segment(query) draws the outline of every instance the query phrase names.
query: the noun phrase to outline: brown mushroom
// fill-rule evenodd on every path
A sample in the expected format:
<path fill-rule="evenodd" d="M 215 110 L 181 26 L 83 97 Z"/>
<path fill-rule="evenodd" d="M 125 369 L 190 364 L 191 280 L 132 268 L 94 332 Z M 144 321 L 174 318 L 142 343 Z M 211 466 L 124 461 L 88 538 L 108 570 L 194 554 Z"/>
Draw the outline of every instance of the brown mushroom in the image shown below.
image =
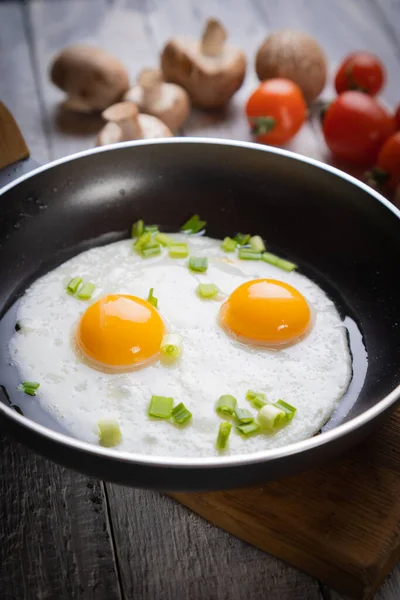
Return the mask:
<path fill-rule="evenodd" d="M 280 77 L 290 79 L 300 87 L 307 102 L 311 103 L 321 92 L 325 85 L 327 70 L 325 57 L 321 48 L 314 38 L 301 31 L 287 29 L 272 33 L 263 43 L 258 50 L 256 58 L 256 72 L 261 81 L 272 78 Z"/>
<path fill-rule="evenodd" d="M 166 125 L 154 116 L 144 114 L 140 114 L 137 105 L 130 101 L 125 101 L 113 105 L 103 111 L 102 116 L 107 123 L 99 133 L 96 142 L 98 146 L 110 144 L 125 141 L 141 139 L 171 137 L 172 133 Z"/>
<path fill-rule="evenodd" d="M 246 68 L 246 60 L 242 51 L 225 43 L 226 32 L 222 24 L 211 18 L 207 23 L 201 40 L 180 36 L 171 39 L 164 48 L 161 58 L 161 68 L 166 81 L 178 84 L 185 88 L 194 104 L 203 108 L 219 108 L 225 105 L 240 87 L 244 79 Z"/>
<path fill-rule="evenodd" d="M 190 100 L 188 94 L 181 86 L 171 83 L 167 83 L 163 81 L 162 72 L 158 69 L 145 69 L 138 75 L 137 84 L 124 95 L 124 100 L 129 100 L 135 102 L 138 106 L 141 112 L 155 116 L 161 120 L 173 131 L 177 131 L 188 117 L 190 112 Z"/>
<path fill-rule="evenodd" d="M 83 112 L 101 111 L 118 101 L 129 88 L 129 79 L 125 68 L 120 61 L 103 50 L 93 47 L 81 45 L 74 45 L 63 49 L 55 58 L 51 66 L 50 75 L 53 83 L 67 93 L 68 97 L 65 106 L 72 110 Z"/>

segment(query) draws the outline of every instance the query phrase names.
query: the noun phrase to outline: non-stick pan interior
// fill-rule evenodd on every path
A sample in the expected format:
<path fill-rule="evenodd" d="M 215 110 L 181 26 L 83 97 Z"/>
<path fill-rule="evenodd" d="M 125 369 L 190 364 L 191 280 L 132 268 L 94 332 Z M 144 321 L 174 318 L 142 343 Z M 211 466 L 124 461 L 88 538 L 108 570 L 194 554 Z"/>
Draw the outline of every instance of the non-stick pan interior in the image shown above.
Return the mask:
<path fill-rule="evenodd" d="M 400 291 L 396 278 L 400 245 L 398 216 L 364 188 L 333 172 L 287 154 L 260 150 L 253 145 L 181 140 L 120 147 L 87 154 L 44 170 L 5 192 L 1 198 L 0 233 L 0 310 L 3 315 L 32 280 L 83 249 L 127 236 L 131 223 L 139 218 L 158 223 L 166 230 L 176 230 L 183 221 L 196 211 L 208 222 L 207 235 L 220 238 L 241 231 L 258 233 L 266 239 L 270 250 L 297 262 L 302 272 L 318 282 L 335 301 L 342 315 L 351 317 L 362 333 L 368 356 L 368 367 L 363 387 L 346 420 L 368 409 L 400 384 L 398 361 L 400 349 L 399 307 Z M 12 403 L 17 401 L 14 387 L 1 380 Z"/>

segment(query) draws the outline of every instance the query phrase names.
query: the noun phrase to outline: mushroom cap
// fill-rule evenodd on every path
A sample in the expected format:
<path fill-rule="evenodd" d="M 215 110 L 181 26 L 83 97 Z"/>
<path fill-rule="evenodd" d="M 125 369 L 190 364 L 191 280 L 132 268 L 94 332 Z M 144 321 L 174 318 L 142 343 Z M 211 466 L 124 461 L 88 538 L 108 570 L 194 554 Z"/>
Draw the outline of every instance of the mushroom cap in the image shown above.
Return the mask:
<path fill-rule="evenodd" d="M 138 118 L 140 126 L 142 130 L 143 135 L 143 139 L 160 138 L 169 137 L 173 137 L 173 134 L 166 124 L 159 119 L 151 115 L 145 114 L 139 114 Z"/>
<path fill-rule="evenodd" d="M 327 69 L 325 56 L 321 48 L 314 38 L 301 31 L 286 29 L 275 32 L 268 36 L 258 50 L 256 57 L 256 72 L 261 81 L 271 78 L 280 77 L 291 79 L 300 87 L 307 102 L 312 102 L 322 91 L 326 83 Z"/>
<path fill-rule="evenodd" d="M 53 83 L 68 94 L 70 98 L 70 106 L 77 110 L 96 111 L 101 111 L 120 99 L 129 86 L 129 79 L 126 69 L 120 61 L 103 50 L 95 47 L 80 45 L 74 45 L 65 48 L 55 57 L 50 69 L 50 75 Z"/>
<path fill-rule="evenodd" d="M 96 141 L 96 146 L 102 146 L 117 143 L 123 141 L 123 136 L 121 128 L 116 123 L 112 122 L 108 122 L 100 131 L 97 136 Z"/>
<path fill-rule="evenodd" d="M 141 85 L 137 85 L 131 88 L 124 96 L 124 100 L 128 100 L 134 102 L 143 113 L 155 116 L 166 124 L 168 128 L 174 131 L 178 130 L 186 120 L 190 113 L 190 100 L 186 91 L 180 86 L 175 84 L 163 82 L 157 85 L 153 93 L 147 94 Z"/>
<path fill-rule="evenodd" d="M 161 66 L 165 80 L 181 85 L 185 88 L 194 104 L 204 108 L 218 108 L 224 106 L 241 85 L 244 79 L 246 68 L 246 60 L 242 51 L 225 43 L 220 54 L 216 56 L 210 56 L 202 53 L 202 42 L 185 36 L 177 36 L 166 44 L 161 57 Z"/>
<path fill-rule="evenodd" d="M 109 107 L 102 112 L 102 116 L 106 121 L 115 122 L 124 121 L 128 119 L 136 119 L 139 113 L 138 108 L 134 102 L 128 101 L 124 101 L 115 104 Z"/>

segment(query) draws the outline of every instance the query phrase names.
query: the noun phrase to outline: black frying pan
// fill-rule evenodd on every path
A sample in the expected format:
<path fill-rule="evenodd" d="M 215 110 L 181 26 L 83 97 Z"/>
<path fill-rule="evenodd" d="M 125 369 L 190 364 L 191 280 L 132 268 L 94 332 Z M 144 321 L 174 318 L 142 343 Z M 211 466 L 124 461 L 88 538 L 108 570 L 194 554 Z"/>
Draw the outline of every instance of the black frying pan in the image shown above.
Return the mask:
<path fill-rule="evenodd" d="M 1 393 L 0 414 L 3 427 L 14 434 L 16 438 L 49 458 L 93 476 L 125 484 L 173 490 L 217 489 L 242 486 L 277 478 L 314 465 L 342 452 L 372 432 L 393 410 L 400 395 L 399 353 L 400 349 L 400 288 L 397 281 L 400 252 L 399 211 L 375 191 L 344 173 L 316 161 L 287 152 L 249 143 L 193 138 L 177 138 L 167 140 L 126 143 L 107 148 L 95 149 L 56 161 L 21 177 L 1 190 L 0 263 L 0 298 L 2 347 L 0 375 Z M 209 222 L 208 235 L 220 238 L 238 231 L 257 232 L 267 239 L 270 250 L 297 262 L 302 272 L 317 282 L 332 297 L 343 316 L 361 332 L 368 354 L 368 365 L 358 358 L 357 334 L 352 343 L 354 379 L 339 411 L 319 435 L 293 445 L 249 455 L 201 459 L 147 457 L 110 450 L 84 443 L 19 414 L 12 406 L 18 404 L 17 375 L 8 362 L 5 348 L 15 325 L 14 303 L 30 282 L 83 249 L 127 237 L 130 224 L 139 218 L 160 224 L 164 229 L 173 231 L 195 211 Z"/>

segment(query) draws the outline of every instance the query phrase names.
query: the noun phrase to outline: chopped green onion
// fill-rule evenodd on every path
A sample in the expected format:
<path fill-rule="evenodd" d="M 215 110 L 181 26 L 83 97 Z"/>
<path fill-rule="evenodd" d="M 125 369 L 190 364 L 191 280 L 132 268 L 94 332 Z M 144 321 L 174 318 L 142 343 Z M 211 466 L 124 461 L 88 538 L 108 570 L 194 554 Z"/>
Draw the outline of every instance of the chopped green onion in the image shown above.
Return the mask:
<path fill-rule="evenodd" d="M 249 235 L 251 234 L 245 234 L 239 233 L 235 235 L 234 239 L 237 243 L 238 245 L 242 246 L 246 245 L 249 241 L 251 236 Z"/>
<path fill-rule="evenodd" d="M 77 295 L 78 298 L 82 300 L 86 300 L 90 299 L 95 288 L 95 284 L 91 283 L 84 283 L 80 289 Z"/>
<path fill-rule="evenodd" d="M 247 400 L 251 402 L 254 408 L 259 409 L 266 405 L 266 395 L 262 393 L 255 392 L 251 390 L 248 390 L 246 394 L 246 400 Z"/>
<path fill-rule="evenodd" d="M 151 288 L 149 292 L 149 294 L 147 300 L 150 304 L 156 308 L 157 308 L 158 304 L 158 299 L 153 295 L 154 289 L 155 288 Z"/>
<path fill-rule="evenodd" d="M 148 244 L 151 243 L 151 234 L 150 232 L 146 232 L 139 236 L 138 238 L 134 244 L 134 249 L 138 252 L 140 253 L 141 249 Z"/>
<path fill-rule="evenodd" d="M 222 250 L 225 252 L 234 252 L 238 243 L 236 240 L 229 237 L 225 237 L 221 246 Z"/>
<path fill-rule="evenodd" d="M 144 228 L 144 232 L 149 232 L 152 234 L 160 233 L 159 232 L 158 225 L 145 225 Z"/>
<path fill-rule="evenodd" d="M 257 236 L 252 236 L 249 241 L 251 247 L 254 251 L 259 252 L 264 252 L 265 250 L 265 245 L 263 240 L 260 236 L 256 235 Z"/>
<path fill-rule="evenodd" d="M 289 261 L 283 259 L 275 255 L 268 252 L 264 252 L 261 257 L 264 261 L 277 267 L 289 272 L 297 268 L 297 265 Z"/>
<path fill-rule="evenodd" d="M 144 232 L 144 222 L 143 220 L 139 220 L 133 224 L 131 228 L 131 237 L 134 238 L 139 238 Z"/>
<path fill-rule="evenodd" d="M 150 405 L 148 411 L 148 415 L 154 417 L 165 419 L 167 419 L 171 417 L 172 410 L 173 406 L 173 398 L 153 395 L 151 399 Z"/>
<path fill-rule="evenodd" d="M 189 259 L 189 266 L 190 270 L 197 272 L 204 272 L 207 270 L 208 264 L 208 258 L 206 257 L 195 257 L 191 256 Z"/>
<path fill-rule="evenodd" d="M 183 344 L 181 335 L 171 333 L 173 334 L 166 334 L 163 338 L 161 344 L 160 350 L 164 357 L 173 360 L 177 359 L 182 353 Z"/>
<path fill-rule="evenodd" d="M 297 411 L 297 409 L 291 405 L 280 399 L 273 405 L 285 412 L 286 417 L 286 421 L 291 421 L 295 415 Z"/>
<path fill-rule="evenodd" d="M 259 423 L 269 430 L 274 430 L 278 428 L 283 425 L 286 420 L 285 412 L 283 410 L 272 404 L 267 404 L 261 408 L 258 414 L 258 419 Z"/>
<path fill-rule="evenodd" d="M 193 234 L 197 233 L 204 229 L 207 223 L 204 221 L 200 220 L 200 219 L 199 215 L 195 214 L 181 227 L 181 231 L 183 231 L 188 233 Z"/>
<path fill-rule="evenodd" d="M 261 252 L 257 252 L 251 248 L 243 248 L 243 247 L 239 249 L 238 255 L 239 259 L 246 260 L 260 260 L 261 258 Z"/>
<path fill-rule="evenodd" d="M 32 396 L 36 396 L 36 391 L 40 386 L 41 385 L 37 382 L 23 381 L 19 387 L 17 388 L 21 391 L 22 391 L 28 395 Z"/>
<path fill-rule="evenodd" d="M 69 282 L 66 287 L 67 292 L 72 295 L 76 293 L 78 289 L 82 282 L 82 278 L 80 277 L 73 277 Z"/>
<path fill-rule="evenodd" d="M 197 291 L 200 297 L 208 299 L 213 298 L 218 294 L 219 290 L 217 286 L 215 284 L 211 283 L 208 284 L 204 283 L 200 283 L 197 288 Z"/>
<path fill-rule="evenodd" d="M 257 422 L 253 421 L 254 422 L 237 425 L 237 430 L 242 434 L 246 436 L 256 433 L 260 430 L 260 426 Z"/>
<path fill-rule="evenodd" d="M 117 445 L 121 442 L 121 433 L 120 428 L 116 420 L 103 420 L 98 422 L 99 438 L 99 444 L 104 447 L 113 447 Z"/>
<path fill-rule="evenodd" d="M 155 241 L 159 243 L 163 246 L 170 246 L 173 242 L 172 238 L 171 238 L 167 235 L 163 233 L 157 233 L 154 238 Z"/>
<path fill-rule="evenodd" d="M 238 408 L 235 411 L 235 415 L 237 420 L 240 425 L 242 424 L 246 424 L 254 422 L 254 418 L 250 411 L 246 409 L 242 409 Z"/>
<path fill-rule="evenodd" d="M 179 424 L 183 424 L 185 423 L 192 418 L 192 414 L 185 406 L 182 402 L 172 409 L 172 417 L 175 422 Z"/>
<path fill-rule="evenodd" d="M 219 427 L 218 435 L 217 437 L 216 446 L 218 450 L 222 450 L 226 448 L 228 441 L 228 440 L 232 427 L 231 423 L 227 422 L 222 422 Z"/>
<path fill-rule="evenodd" d="M 186 243 L 171 243 L 169 247 L 169 256 L 172 258 L 185 258 L 187 257 L 189 253 L 188 246 Z"/>
<path fill-rule="evenodd" d="M 147 244 L 141 248 L 140 253 L 144 258 L 147 258 L 159 255 L 161 252 L 161 247 L 159 243 L 155 242 L 152 242 Z"/>
<path fill-rule="evenodd" d="M 221 413 L 225 415 L 234 415 L 236 409 L 237 399 L 231 395 L 222 395 L 218 400 L 216 404 L 216 412 Z"/>

